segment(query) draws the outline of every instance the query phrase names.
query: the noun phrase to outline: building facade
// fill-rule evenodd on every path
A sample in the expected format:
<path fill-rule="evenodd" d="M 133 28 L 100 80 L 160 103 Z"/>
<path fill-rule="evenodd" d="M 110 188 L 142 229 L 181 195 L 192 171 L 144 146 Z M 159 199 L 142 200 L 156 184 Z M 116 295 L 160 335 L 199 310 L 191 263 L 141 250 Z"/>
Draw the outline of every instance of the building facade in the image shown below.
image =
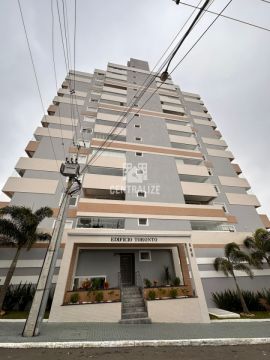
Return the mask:
<path fill-rule="evenodd" d="M 116 322 L 122 319 L 133 319 L 132 314 L 123 317 L 123 305 L 120 300 L 99 303 L 77 300 L 84 306 L 70 305 L 72 294 L 76 293 L 85 300 L 84 292 L 89 284 L 98 283 L 98 289 L 105 289 L 117 298 L 119 288 L 138 286 L 147 280 L 151 281 L 157 299 L 171 283 L 181 290 L 172 300 L 163 295 L 163 300 L 144 301 L 148 319 L 159 322 L 209 322 L 207 307 L 213 306 L 211 293 L 233 287 L 232 280 L 213 270 L 214 257 L 222 256 L 225 243 L 234 241 L 239 244 L 256 229 L 269 227 L 268 217 L 257 213 L 259 202 L 255 195 L 251 194 L 249 182 L 242 176 L 240 168 L 199 95 L 183 91 L 169 79 L 163 84 L 157 76 L 136 104 L 130 107 L 152 76 L 147 62 L 131 58 L 126 66 L 109 63 L 106 71 L 96 69 L 93 74 L 77 71 L 70 71 L 36 131 L 25 149 L 27 156 L 19 159 L 15 167 L 18 175 L 7 180 L 2 192 L 10 197 L 10 204 L 28 206 L 35 209 L 45 205 L 54 209 L 54 218 L 45 220 L 41 225 L 44 230 L 53 229 L 66 181 L 59 173 L 60 166 L 66 157 L 76 159 L 84 170 L 81 177 L 82 191 L 71 199 L 54 280 L 56 289 L 49 321 L 109 321 Z M 32 250 L 22 253 L 12 283 L 37 282 L 47 244 L 37 244 Z M 256 280 L 251 280 L 243 274 L 238 274 L 241 286 L 246 289 L 263 289 L 270 269 L 261 270 L 255 270 Z M 3 282 L 13 255 L 13 250 L 2 248 L 0 254 L 0 278 Z"/>

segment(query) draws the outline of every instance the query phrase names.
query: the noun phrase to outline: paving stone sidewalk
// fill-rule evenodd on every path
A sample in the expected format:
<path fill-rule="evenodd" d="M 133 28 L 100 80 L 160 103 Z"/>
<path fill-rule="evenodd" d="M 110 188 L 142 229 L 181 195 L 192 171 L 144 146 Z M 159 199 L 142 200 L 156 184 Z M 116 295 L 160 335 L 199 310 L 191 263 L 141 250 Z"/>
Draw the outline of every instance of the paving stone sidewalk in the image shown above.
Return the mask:
<path fill-rule="evenodd" d="M 24 323 L 14 322 L 10 323 L 0 322 L 0 343 L 10 343 L 33 342 L 52 342 L 81 341 L 108 341 L 131 340 L 168 340 L 191 339 L 247 338 L 269 338 L 270 342 L 270 322 L 224 323 L 200 324 L 155 324 L 127 325 L 107 323 L 43 323 L 40 336 L 32 338 L 25 338 L 21 336 Z"/>

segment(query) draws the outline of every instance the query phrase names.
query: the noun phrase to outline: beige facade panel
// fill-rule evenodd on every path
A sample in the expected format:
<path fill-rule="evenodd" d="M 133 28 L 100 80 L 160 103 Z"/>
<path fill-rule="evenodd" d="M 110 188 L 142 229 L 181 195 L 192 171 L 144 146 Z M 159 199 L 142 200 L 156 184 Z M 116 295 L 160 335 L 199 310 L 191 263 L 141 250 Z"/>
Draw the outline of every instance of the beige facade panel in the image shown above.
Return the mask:
<path fill-rule="evenodd" d="M 121 117 L 120 114 L 115 113 L 117 114 L 113 115 L 115 114 L 109 114 L 98 112 L 97 114 L 97 118 L 101 120 L 104 120 L 117 122 L 119 121 Z M 125 123 L 126 121 L 126 119 L 125 119 L 121 122 Z"/>
<path fill-rule="evenodd" d="M 33 170 L 44 171 L 55 172 L 59 172 L 62 161 L 60 160 L 56 161 L 56 160 L 47 159 L 33 158 L 21 157 L 18 161 L 15 167 L 16 170 Z"/>
<path fill-rule="evenodd" d="M 41 179 L 31 178 L 10 177 L 7 181 L 2 190 L 7 196 L 12 196 L 15 192 L 30 193 L 51 194 L 55 194 L 58 184 L 58 180 Z"/>
<path fill-rule="evenodd" d="M 207 148 L 207 151 L 208 155 L 212 156 L 228 158 L 228 159 L 233 160 L 234 158 L 233 154 L 229 151 L 223 150 L 211 149 Z"/>
<path fill-rule="evenodd" d="M 183 180 L 181 183 L 181 184 L 183 192 L 184 195 L 195 196 L 217 197 L 217 194 L 215 189 L 213 185 L 208 183 L 185 182 Z"/>
<path fill-rule="evenodd" d="M 84 105 L 84 100 L 74 99 L 73 97 L 73 99 L 69 96 L 70 97 L 63 96 L 65 97 L 55 96 L 53 100 L 53 102 L 57 105 L 59 103 L 63 103 L 68 104 L 81 106 Z"/>
<path fill-rule="evenodd" d="M 82 76 L 79 76 L 75 75 L 76 76 L 72 75 L 68 75 L 66 78 L 66 80 L 69 80 L 74 81 L 74 78 L 75 78 L 75 81 L 87 83 L 89 83 L 90 85 L 91 81 L 91 78 L 87 78 Z"/>
<path fill-rule="evenodd" d="M 94 132 L 108 134 L 115 128 L 111 126 L 102 125 L 98 124 L 97 124 L 96 123 L 94 130 Z M 121 136 L 125 136 L 126 134 L 126 129 L 124 128 L 119 128 L 115 130 L 113 134 L 116 135 L 117 135 L 119 132 Z"/>
<path fill-rule="evenodd" d="M 185 114 L 185 111 L 183 107 L 178 106 L 168 105 L 162 104 L 162 109 L 164 110 L 178 112 L 184 114 Z"/>
<path fill-rule="evenodd" d="M 115 176 L 103 175 L 97 174 L 99 175 L 93 174 L 86 174 L 83 180 L 82 187 L 86 189 L 104 189 L 108 190 L 113 189 L 124 190 L 126 186 L 126 181 L 124 177 L 120 176 Z"/>
<path fill-rule="evenodd" d="M 32 157 L 37 149 L 39 144 L 39 141 L 29 141 L 29 142 L 26 147 L 25 150 L 26 154 L 30 157 Z"/>
<path fill-rule="evenodd" d="M 224 147 L 226 148 L 228 146 L 226 142 L 223 140 L 218 139 L 214 138 L 210 138 L 202 137 L 202 141 L 206 144 L 216 145 L 217 146 Z"/>
<path fill-rule="evenodd" d="M 211 119 L 211 115 L 208 113 L 201 112 L 195 111 L 190 111 L 190 112 L 193 116 L 204 117 L 202 118 L 207 118 Z"/>
<path fill-rule="evenodd" d="M 110 92 L 117 94 L 123 95 L 127 95 L 127 90 L 121 89 L 116 88 L 108 86 L 104 86 L 103 89 L 103 91 Z"/>
<path fill-rule="evenodd" d="M 109 157 L 105 155 L 106 156 L 102 156 L 102 155 L 95 159 L 94 166 L 106 167 L 115 168 L 121 168 L 123 169 L 125 162 L 126 164 L 126 159 L 124 158 L 109 156 Z"/>
<path fill-rule="evenodd" d="M 160 95 L 160 101 L 167 102 L 169 103 L 181 105 L 181 103 L 180 99 L 173 97 L 166 96 L 164 95 Z"/>
<path fill-rule="evenodd" d="M 228 193 L 226 193 L 226 194 L 229 204 L 234 205 L 242 205 L 259 207 L 261 206 L 256 196 L 255 195 L 247 194 Z"/>
<path fill-rule="evenodd" d="M 234 177 L 222 176 L 218 176 L 219 180 L 222 185 L 236 187 L 241 187 L 246 189 L 250 189 L 250 185 L 248 182 L 245 178 Z"/>
<path fill-rule="evenodd" d="M 44 115 L 41 121 L 43 125 L 43 126 L 47 127 L 49 123 L 62 125 L 73 126 L 77 126 L 78 124 L 78 119 L 73 119 L 65 117 L 54 115 L 56 116 L 52 116 L 46 115 L 45 117 Z"/>
<path fill-rule="evenodd" d="M 37 138 L 41 136 L 49 136 L 58 138 L 73 139 L 73 132 L 68 130 L 63 130 L 59 129 L 51 128 L 38 127 L 33 135 Z"/>
<path fill-rule="evenodd" d="M 106 72 L 106 78 L 110 79 L 114 79 L 118 80 L 127 81 L 127 76 L 122 75 L 118 74 L 110 73 L 111 72 Z"/>
<path fill-rule="evenodd" d="M 195 176 L 209 177 L 208 171 L 208 169 L 204 166 L 197 165 L 193 165 L 177 163 L 177 168 L 178 174 L 188 175 Z"/>
<path fill-rule="evenodd" d="M 101 99 L 112 101 L 121 102 L 126 103 L 127 99 L 126 96 L 108 95 L 110 94 L 102 94 L 101 97 Z"/>
<path fill-rule="evenodd" d="M 242 173 L 242 171 L 239 165 L 237 164 L 231 164 L 233 168 L 238 175 Z"/>
<path fill-rule="evenodd" d="M 270 221 L 267 215 L 265 214 L 259 214 L 261 220 L 266 229 L 269 229 L 270 227 Z"/>
<path fill-rule="evenodd" d="M 183 132 L 191 134 L 193 133 L 193 131 L 191 127 L 187 125 L 188 126 L 177 124 L 177 123 L 175 124 L 167 123 L 167 129 L 170 130 L 176 131 Z"/>
<path fill-rule="evenodd" d="M 78 216 L 86 216 L 96 214 L 100 216 L 107 214 L 107 216 L 118 216 L 122 214 L 127 217 L 135 217 L 141 215 L 147 215 L 148 217 L 152 216 L 154 218 L 169 218 L 177 219 L 175 218 L 185 219 L 210 220 L 227 221 L 224 211 L 220 208 L 211 206 L 196 206 L 185 204 L 181 205 L 175 204 L 155 203 L 151 203 L 132 201 L 134 202 L 106 200 L 88 199 L 80 198 L 78 206 Z"/>
<path fill-rule="evenodd" d="M 170 90 L 176 90 L 176 89 L 175 85 L 171 84 L 166 84 L 159 81 L 157 81 L 157 86 L 160 86 L 161 84 L 161 88 Z"/>
<path fill-rule="evenodd" d="M 211 120 L 210 122 L 210 120 L 206 120 L 200 119 L 195 118 L 194 120 L 194 124 L 195 123 L 199 125 L 210 126 L 214 128 L 218 127 L 217 126 L 215 122 Z"/>
<path fill-rule="evenodd" d="M 69 89 L 65 89 L 61 88 L 57 91 L 58 95 L 61 94 L 66 95 L 70 95 L 70 91 Z M 76 90 L 74 95 L 78 96 L 79 97 L 85 97 L 87 96 L 87 92 L 80 91 Z"/>
<path fill-rule="evenodd" d="M 169 136 L 170 141 L 174 143 L 178 143 L 190 145 L 194 145 L 195 148 L 198 145 L 196 139 L 192 136 L 188 137 L 186 136 L 170 135 Z"/>
<path fill-rule="evenodd" d="M 200 152 L 192 150 L 186 150 L 166 147 L 162 147 L 131 143 L 115 141 L 107 145 L 107 149 L 114 149 L 126 151 L 152 153 L 161 155 L 185 157 L 191 158 L 202 159 L 202 155 Z M 100 146 L 103 142 L 103 140 L 97 139 L 92 139 L 91 146 L 95 148 Z"/>

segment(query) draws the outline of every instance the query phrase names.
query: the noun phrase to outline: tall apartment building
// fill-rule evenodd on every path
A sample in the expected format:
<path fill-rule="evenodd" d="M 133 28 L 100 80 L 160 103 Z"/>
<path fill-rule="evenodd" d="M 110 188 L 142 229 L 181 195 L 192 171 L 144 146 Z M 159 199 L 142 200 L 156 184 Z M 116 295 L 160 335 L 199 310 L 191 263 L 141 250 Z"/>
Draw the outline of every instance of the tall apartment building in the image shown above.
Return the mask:
<path fill-rule="evenodd" d="M 207 306 L 213 306 L 210 293 L 234 287 L 232 280 L 213 270 L 214 257 L 222 256 L 225 243 L 234 241 L 239 244 L 258 227 L 269 227 L 269 219 L 264 215 L 259 215 L 256 210 L 260 205 L 255 195 L 251 195 L 249 183 L 241 174 L 240 168 L 199 95 L 183 91 L 169 79 L 162 86 L 158 76 L 137 104 L 133 107 L 116 132 L 117 136 L 107 143 L 105 149 L 87 169 L 81 179 L 82 191 L 71 200 L 55 276 L 56 289 L 49 321 L 97 321 L 116 322 L 121 319 L 121 302 L 75 306 L 64 306 L 67 294 L 71 291 L 80 289 L 82 282 L 88 279 L 98 278 L 109 283 L 110 288 L 118 289 L 120 278 L 122 284 L 132 286 L 140 279 L 149 279 L 163 285 L 166 266 L 172 278 L 179 277 L 181 283 L 193 297 L 170 300 L 148 301 L 148 317 L 157 322 L 208 322 Z M 15 167 L 19 176 L 8 179 L 2 191 L 10 197 L 10 204 L 30 206 L 35 209 L 45 205 L 53 208 L 56 217 L 66 179 L 59 174 L 59 168 L 66 156 L 77 158 L 82 168 L 99 148 L 150 74 L 148 62 L 130 58 L 126 66 L 108 63 L 107 70 L 95 70 L 93 74 L 77 71 L 70 71 L 36 131 L 25 149 L 27 156 L 20 158 Z M 37 282 L 47 245 L 37 244 L 32 250 L 23 252 L 12 282 Z M 256 277 L 253 281 L 240 272 L 239 281 L 244 289 L 262 289 L 265 285 L 269 270 L 255 270 Z M 0 249 L 0 279 L 3 281 L 13 255 L 13 249 Z M 40 225 L 47 230 L 53 228 L 55 219 L 48 219 Z M 141 111 L 137 109 L 153 94 Z M 71 93 L 74 87 L 75 80 L 76 101 Z"/>

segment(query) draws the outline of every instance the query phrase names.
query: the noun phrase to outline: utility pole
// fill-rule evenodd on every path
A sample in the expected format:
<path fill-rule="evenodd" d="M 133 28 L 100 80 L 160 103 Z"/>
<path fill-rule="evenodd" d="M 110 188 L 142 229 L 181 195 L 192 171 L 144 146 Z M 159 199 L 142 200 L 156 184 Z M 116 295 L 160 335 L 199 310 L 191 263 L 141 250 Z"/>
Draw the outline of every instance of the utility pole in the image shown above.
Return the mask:
<path fill-rule="evenodd" d="M 77 177 L 79 175 L 80 165 L 76 162 L 69 162 L 67 158 L 65 163 L 62 164 L 60 170 L 61 174 L 69 178 L 67 186 L 64 194 L 63 199 L 55 226 L 50 243 L 48 247 L 39 278 L 31 308 L 23 330 L 22 336 L 27 337 L 31 337 L 39 335 L 40 329 L 44 316 L 52 282 L 61 241 L 68 212 L 69 202 L 71 195 L 80 189 L 80 183 Z M 78 183 L 77 189 L 72 189 L 74 183 Z"/>

